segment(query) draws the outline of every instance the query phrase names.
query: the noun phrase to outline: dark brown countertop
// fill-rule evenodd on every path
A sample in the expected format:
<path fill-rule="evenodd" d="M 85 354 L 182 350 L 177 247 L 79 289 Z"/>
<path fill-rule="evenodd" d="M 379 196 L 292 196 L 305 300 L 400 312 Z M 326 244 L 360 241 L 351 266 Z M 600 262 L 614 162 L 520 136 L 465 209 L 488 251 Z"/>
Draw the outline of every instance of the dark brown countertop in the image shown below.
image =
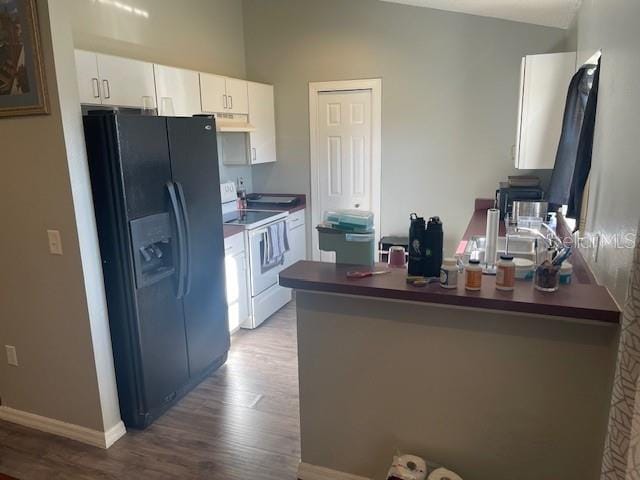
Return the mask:
<path fill-rule="evenodd" d="M 242 232 L 244 231 L 244 226 L 240 225 L 228 224 L 223 224 L 223 234 L 225 239 Z"/>
<path fill-rule="evenodd" d="M 280 273 L 280 284 L 289 288 L 322 292 L 354 295 L 455 306 L 580 319 L 615 324 L 619 323 L 620 310 L 606 288 L 597 284 L 580 253 L 576 251 L 571 258 L 574 269 L 572 284 L 560 286 L 560 290 L 554 293 L 547 293 L 536 290 L 531 281 L 518 281 L 514 292 L 506 292 L 495 290 L 495 276 L 483 276 L 482 289 L 478 292 L 471 292 L 464 289 L 463 275 L 459 276 L 458 289 L 442 289 L 436 282 L 425 287 L 415 287 L 406 284 L 406 269 L 397 269 L 388 274 L 355 280 L 346 278 L 346 271 L 367 268 L 309 261 L 299 262 Z M 493 205 L 492 200 L 476 200 L 476 208 L 458 249 L 463 249 L 471 235 L 484 235 L 486 228 L 486 209 Z M 563 220 L 558 234 L 563 238 L 568 233 Z M 378 264 L 375 269 L 386 269 L 386 264 Z M 500 234 L 504 235 L 504 225 Z"/>
<path fill-rule="evenodd" d="M 346 278 L 346 271 L 365 268 L 321 262 L 303 261 L 297 263 L 280 273 L 280 283 L 283 287 L 321 292 L 353 295 L 463 307 L 485 309 L 588 320 L 617 324 L 619 320 L 620 311 L 605 287 L 579 284 L 562 285 L 559 291 L 554 293 L 539 292 L 533 286 L 533 282 L 519 282 L 513 292 L 503 292 L 495 290 L 495 276 L 483 276 L 482 290 L 478 292 L 469 292 L 464 289 L 463 276 L 459 275 L 458 289 L 443 289 L 436 282 L 425 287 L 416 287 L 406 284 L 406 269 L 393 270 L 388 274 L 355 280 Z M 377 264 L 376 269 L 386 269 L 386 264 Z"/>
<path fill-rule="evenodd" d="M 487 208 L 488 209 L 493 207 L 493 199 L 476 199 L 475 204 L 475 209 L 467 228 L 456 250 L 456 255 L 460 255 L 463 253 L 468 241 L 472 236 L 485 235 L 486 231 Z M 573 267 L 573 276 L 572 281 L 576 283 L 590 285 L 597 285 L 597 282 L 580 251 L 575 248 L 569 261 Z M 570 230 L 561 214 L 558 213 L 557 234 L 565 245 L 571 245 L 573 241 Z M 504 222 L 500 222 L 500 226 L 499 235 L 504 236 L 506 233 Z"/>

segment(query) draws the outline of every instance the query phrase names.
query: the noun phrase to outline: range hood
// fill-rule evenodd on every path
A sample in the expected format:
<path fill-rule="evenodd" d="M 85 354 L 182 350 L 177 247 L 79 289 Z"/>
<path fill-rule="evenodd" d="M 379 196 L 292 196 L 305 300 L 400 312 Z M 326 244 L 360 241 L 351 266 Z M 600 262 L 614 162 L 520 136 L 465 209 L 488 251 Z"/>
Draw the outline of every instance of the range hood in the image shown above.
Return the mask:
<path fill-rule="evenodd" d="M 216 122 L 216 128 L 218 132 L 233 132 L 238 133 L 249 132 L 253 132 L 257 129 L 249 123 L 248 115 L 238 115 L 222 113 L 215 114 Z"/>

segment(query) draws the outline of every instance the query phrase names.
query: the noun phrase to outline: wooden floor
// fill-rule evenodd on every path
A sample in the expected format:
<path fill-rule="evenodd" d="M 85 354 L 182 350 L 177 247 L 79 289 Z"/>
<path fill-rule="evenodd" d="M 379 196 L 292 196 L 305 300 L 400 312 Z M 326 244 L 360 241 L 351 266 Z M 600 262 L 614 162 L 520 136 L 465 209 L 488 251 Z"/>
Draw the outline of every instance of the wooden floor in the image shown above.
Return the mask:
<path fill-rule="evenodd" d="M 0 421 L 0 472 L 23 480 L 40 479 L 173 479 L 278 480 L 295 479 L 300 453 L 295 308 L 292 302 L 255 331 L 239 331 L 233 338 L 228 362 L 144 432 L 131 431 L 108 450 L 102 450 Z"/>

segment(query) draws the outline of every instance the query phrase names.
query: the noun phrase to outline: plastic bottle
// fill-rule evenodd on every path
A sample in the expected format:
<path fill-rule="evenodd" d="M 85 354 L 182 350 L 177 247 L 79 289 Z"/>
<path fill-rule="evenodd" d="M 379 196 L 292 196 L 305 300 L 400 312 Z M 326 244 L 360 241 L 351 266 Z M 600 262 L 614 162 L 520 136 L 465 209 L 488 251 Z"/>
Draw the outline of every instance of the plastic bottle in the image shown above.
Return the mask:
<path fill-rule="evenodd" d="M 482 280 L 482 268 L 480 265 L 480 261 L 476 259 L 471 259 L 465 269 L 465 289 L 472 291 L 477 291 L 481 290 Z"/>
<path fill-rule="evenodd" d="M 513 257 L 509 255 L 501 255 L 499 261 L 497 262 L 496 279 L 495 285 L 497 290 L 510 291 L 514 290 L 516 274 L 516 266 L 513 260 Z"/>
<path fill-rule="evenodd" d="M 417 216 L 414 212 L 410 216 L 409 242 L 408 267 L 408 276 L 425 276 L 425 247 L 424 243 L 425 227 L 425 219 Z"/>
<path fill-rule="evenodd" d="M 424 235 L 424 250 L 425 254 L 424 271 L 423 275 L 426 277 L 438 277 L 440 274 L 443 256 L 443 228 L 442 223 L 439 217 L 435 216 L 429 219 Z"/>
<path fill-rule="evenodd" d="M 449 289 L 457 288 L 458 278 L 458 267 L 457 262 L 455 258 L 445 258 L 442 264 L 440 278 L 440 286 L 444 288 Z"/>

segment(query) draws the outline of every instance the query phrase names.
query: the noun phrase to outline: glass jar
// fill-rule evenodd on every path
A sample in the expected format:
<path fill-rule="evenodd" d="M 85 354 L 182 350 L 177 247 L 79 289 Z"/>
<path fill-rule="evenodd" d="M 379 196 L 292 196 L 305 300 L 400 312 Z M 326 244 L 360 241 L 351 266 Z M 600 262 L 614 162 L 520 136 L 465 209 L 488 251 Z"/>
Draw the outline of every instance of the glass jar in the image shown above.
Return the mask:
<path fill-rule="evenodd" d="M 404 268 L 406 264 L 406 259 L 405 248 L 401 246 L 390 246 L 388 253 L 388 266 L 391 268 Z"/>
<path fill-rule="evenodd" d="M 558 290 L 560 278 L 560 267 L 552 264 L 550 261 L 546 260 L 543 263 L 536 267 L 534 278 L 534 285 L 537 290 L 545 292 L 554 292 Z"/>

